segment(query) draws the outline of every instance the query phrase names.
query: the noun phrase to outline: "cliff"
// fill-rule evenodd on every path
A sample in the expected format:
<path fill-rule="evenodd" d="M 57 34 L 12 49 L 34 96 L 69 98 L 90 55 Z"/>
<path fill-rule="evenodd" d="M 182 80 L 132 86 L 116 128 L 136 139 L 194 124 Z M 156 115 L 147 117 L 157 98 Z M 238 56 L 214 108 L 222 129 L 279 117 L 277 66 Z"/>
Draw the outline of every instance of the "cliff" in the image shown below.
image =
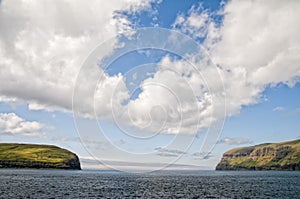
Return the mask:
<path fill-rule="evenodd" d="M 65 149 L 50 145 L 21 144 L 0 143 L 0 168 L 37 168 L 39 169 L 43 168 L 48 169 L 70 169 L 79 170 L 81 169 L 79 159 L 77 155 Z"/>
<path fill-rule="evenodd" d="M 288 142 L 276 143 L 270 143 L 247 147 L 237 148 L 228 151 L 224 153 L 222 158 L 218 165 L 216 166 L 216 170 L 300 170 L 300 139 Z"/>

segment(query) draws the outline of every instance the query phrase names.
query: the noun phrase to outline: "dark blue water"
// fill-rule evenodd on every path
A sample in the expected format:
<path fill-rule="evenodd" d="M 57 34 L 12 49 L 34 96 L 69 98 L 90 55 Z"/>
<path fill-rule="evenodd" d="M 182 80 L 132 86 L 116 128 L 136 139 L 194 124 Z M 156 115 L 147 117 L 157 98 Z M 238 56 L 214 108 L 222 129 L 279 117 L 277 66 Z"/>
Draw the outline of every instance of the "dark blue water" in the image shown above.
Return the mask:
<path fill-rule="evenodd" d="M 183 172 L 165 172 L 142 174 L 132 174 L 115 172 L 87 171 L 67 171 L 45 170 L 0 170 L 0 198 L 300 198 L 300 172 L 248 171 L 243 172 L 215 171 Z"/>

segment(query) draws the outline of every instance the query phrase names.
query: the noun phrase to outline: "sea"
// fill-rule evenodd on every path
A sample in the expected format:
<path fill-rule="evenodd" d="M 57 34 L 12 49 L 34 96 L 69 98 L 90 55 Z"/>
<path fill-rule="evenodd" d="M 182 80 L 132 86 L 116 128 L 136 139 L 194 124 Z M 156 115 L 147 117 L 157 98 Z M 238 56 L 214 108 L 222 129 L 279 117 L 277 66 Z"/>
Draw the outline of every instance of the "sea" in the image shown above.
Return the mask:
<path fill-rule="evenodd" d="M 300 172 L 284 171 L 166 171 L 147 173 L 131 173 L 112 171 L 96 171 L 88 170 L 76 171 L 54 170 L 40 170 L 0 169 L 0 198 L 102 198 L 281 198 L 300 198 Z"/>

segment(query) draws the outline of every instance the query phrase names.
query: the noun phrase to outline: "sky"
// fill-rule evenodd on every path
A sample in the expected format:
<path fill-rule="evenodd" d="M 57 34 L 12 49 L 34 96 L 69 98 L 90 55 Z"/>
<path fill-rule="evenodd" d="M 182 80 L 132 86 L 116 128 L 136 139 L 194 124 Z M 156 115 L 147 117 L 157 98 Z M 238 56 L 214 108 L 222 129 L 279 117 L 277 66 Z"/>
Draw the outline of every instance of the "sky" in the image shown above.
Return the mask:
<path fill-rule="evenodd" d="M 0 5 L 0 99 L 0 142 L 35 143 L 56 145 L 75 152 L 80 158 L 83 169 L 115 169 L 125 171 L 149 171 L 165 169 L 180 170 L 192 169 L 201 170 L 213 170 L 225 151 L 233 148 L 265 143 L 286 141 L 300 138 L 300 26 L 300 2 L 296 0 L 282 1 L 233 1 L 128 0 L 124 1 L 118 0 L 104 1 L 92 0 L 88 2 L 77 0 L 23 0 L 1 0 Z"/>

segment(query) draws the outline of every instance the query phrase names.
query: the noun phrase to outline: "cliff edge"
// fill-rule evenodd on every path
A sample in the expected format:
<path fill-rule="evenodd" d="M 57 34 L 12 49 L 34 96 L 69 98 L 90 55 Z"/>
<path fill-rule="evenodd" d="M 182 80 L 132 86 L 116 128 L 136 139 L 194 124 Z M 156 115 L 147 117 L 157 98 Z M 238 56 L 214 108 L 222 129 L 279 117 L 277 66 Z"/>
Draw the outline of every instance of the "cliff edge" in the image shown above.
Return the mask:
<path fill-rule="evenodd" d="M 81 169 L 79 159 L 77 155 L 65 149 L 60 148 L 56 146 L 48 145 L 24 144 L 4 143 L 0 143 L 0 168 L 32 168 L 43 169 L 41 168 L 48 169 L 70 169 L 79 170 Z"/>
<path fill-rule="evenodd" d="M 222 158 L 216 167 L 216 170 L 300 170 L 300 139 L 292 141 L 277 143 L 270 143 L 262 144 L 254 146 L 238 148 L 233 149 L 228 151 L 224 153 Z"/>

